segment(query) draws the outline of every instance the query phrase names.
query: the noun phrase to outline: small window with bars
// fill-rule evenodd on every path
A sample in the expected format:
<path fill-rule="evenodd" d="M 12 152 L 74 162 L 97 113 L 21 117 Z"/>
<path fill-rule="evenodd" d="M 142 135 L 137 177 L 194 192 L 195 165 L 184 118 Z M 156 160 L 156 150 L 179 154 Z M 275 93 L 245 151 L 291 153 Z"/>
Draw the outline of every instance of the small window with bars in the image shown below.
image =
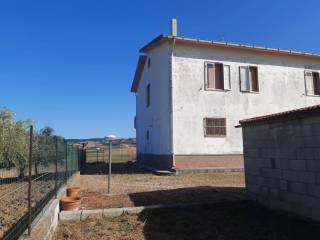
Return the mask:
<path fill-rule="evenodd" d="M 204 128 L 205 136 L 208 137 L 215 137 L 226 136 L 226 119 L 224 118 L 205 118 L 204 121 Z"/>

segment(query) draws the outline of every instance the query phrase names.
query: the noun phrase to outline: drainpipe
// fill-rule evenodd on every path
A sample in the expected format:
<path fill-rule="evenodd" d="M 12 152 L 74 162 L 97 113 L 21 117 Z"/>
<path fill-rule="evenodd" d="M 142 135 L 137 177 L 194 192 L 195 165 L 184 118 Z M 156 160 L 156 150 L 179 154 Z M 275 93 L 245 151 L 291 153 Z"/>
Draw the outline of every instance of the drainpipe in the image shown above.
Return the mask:
<path fill-rule="evenodd" d="M 173 37 L 172 47 L 171 51 L 170 60 L 170 84 L 170 103 L 171 121 L 171 142 L 172 158 L 172 162 L 174 168 L 176 166 L 175 162 L 174 147 L 173 130 L 173 63 L 174 51 L 176 40 L 176 39 L 177 38 Z"/>

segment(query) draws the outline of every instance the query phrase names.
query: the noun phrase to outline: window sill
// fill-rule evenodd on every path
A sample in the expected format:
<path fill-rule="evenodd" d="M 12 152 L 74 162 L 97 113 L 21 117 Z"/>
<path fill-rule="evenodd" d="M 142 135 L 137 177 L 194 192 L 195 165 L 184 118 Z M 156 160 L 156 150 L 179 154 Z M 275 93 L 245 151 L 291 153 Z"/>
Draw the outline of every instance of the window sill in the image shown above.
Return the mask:
<path fill-rule="evenodd" d="M 320 97 L 320 95 L 315 95 L 307 94 L 304 96 L 311 97 Z"/>
<path fill-rule="evenodd" d="M 261 92 L 251 91 L 241 91 L 241 93 L 248 94 L 258 94 Z"/>
<path fill-rule="evenodd" d="M 232 90 L 230 89 L 215 89 L 205 88 L 204 91 L 208 91 L 211 92 L 209 91 L 218 92 L 228 92 Z"/>
<path fill-rule="evenodd" d="M 223 135 L 219 136 L 207 135 L 203 136 L 206 138 L 226 138 L 227 136 L 226 135 L 222 136 Z"/>

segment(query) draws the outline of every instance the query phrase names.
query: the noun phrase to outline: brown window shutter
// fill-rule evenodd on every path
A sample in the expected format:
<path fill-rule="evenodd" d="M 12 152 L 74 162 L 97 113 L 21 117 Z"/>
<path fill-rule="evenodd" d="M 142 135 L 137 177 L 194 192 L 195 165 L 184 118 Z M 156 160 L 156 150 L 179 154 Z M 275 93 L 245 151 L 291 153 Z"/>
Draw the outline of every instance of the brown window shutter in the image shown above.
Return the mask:
<path fill-rule="evenodd" d="M 217 63 L 215 65 L 215 87 L 213 88 L 222 90 L 224 89 L 224 85 L 223 68 L 223 64 Z"/>
<path fill-rule="evenodd" d="M 259 92 L 259 88 L 258 75 L 258 71 L 257 67 L 249 67 L 249 77 L 250 79 L 251 91 L 258 92 Z"/>
<path fill-rule="evenodd" d="M 319 73 L 317 72 L 313 72 L 313 83 L 314 95 L 320 95 L 320 82 Z"/>

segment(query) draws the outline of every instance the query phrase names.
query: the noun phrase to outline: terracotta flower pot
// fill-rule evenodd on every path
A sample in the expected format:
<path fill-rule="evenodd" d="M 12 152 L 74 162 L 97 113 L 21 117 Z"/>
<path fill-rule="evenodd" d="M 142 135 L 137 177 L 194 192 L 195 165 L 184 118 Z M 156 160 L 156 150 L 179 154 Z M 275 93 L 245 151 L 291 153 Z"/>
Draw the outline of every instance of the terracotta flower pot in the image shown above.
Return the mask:
<path fill-rule="evenodd" d="M 81 203 L 81 199 L 78 197 L 64 197 L 60 200 L 61 206 L 61 210 L 69 211 L 74 210 L 79 210 Z"/>
<path fill-rule="evenodd" d="M 79 187 L 69 187 L 71 188 L 67 188 L 67 197 L 77 197 L 78 193 L 79 193 L 80 189 Z"/>

